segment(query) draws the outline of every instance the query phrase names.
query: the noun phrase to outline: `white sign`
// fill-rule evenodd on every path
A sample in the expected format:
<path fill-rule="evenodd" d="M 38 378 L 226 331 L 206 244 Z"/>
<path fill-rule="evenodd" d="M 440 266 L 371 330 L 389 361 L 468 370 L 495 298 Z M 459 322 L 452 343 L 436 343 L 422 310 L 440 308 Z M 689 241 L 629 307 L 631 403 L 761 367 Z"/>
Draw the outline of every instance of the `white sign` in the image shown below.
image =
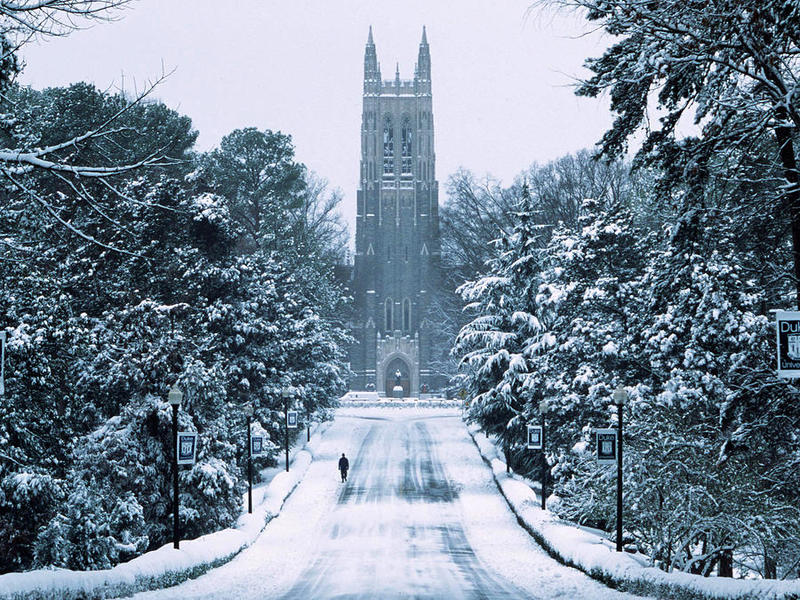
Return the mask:
<path fill-rule="evenodd" d="M 251 456 L 256 457 L 260 456 L 264 454 L 264 436 L 251 436 Z"/>
<path fill-rule="evenodd" d="M 541 426 L 533 425 L 527 425 L 527 448 L 533 450 L 543 450 L 543 432 Z"/>
<path fill-rule="evenodd" d="M 298 428 L 298 411 L 287 411 L 287 428 Z"/>
<path fill-rule="evenodd" d="M 0 395 L 4 395 L 4 360 L 5 356 L 6 336 L 6 332 L 2 331 L 0 334 Z"/>
<path fill-rule="evenodd" d="M 595 430 L 596 438 L 596 449 L 597 463 L 603 465 L 612 464 L 616 464 L 617 454 L 617 431 L 614 429 L 600 429 Z"/>
<path fill-rule="evenodd" d="M 197 447 L 197 441 L 198 437 L 196 432 L 178 432 L 178 442 L 177 465 L 192 465 L 195 463 Z"/>
<path fill-rule="evenodd" d="M 777 369 L 779 377 L 788 378 L 800 378 L 800 312 L 794 311 L 776 311 L 777 355 Z"/>

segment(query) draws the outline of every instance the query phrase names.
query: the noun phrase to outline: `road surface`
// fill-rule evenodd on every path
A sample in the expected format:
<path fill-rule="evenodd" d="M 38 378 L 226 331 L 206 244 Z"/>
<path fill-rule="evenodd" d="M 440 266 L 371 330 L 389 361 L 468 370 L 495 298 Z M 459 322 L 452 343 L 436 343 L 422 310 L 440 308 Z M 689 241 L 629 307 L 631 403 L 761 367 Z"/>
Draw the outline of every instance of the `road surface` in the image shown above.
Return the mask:
<path fill-rule="evenodd" d="M 456 413 L 442 410 L 373 409 L 340 414 L 326 433 L 308 473 L 258 540 L 231 562 L 179 587 L 136 595 L 138 599 L 195 598 L 315 600 L 411 598 L 452 600 L 459 599 L 626 599 L 639 598 L 608 589 L 575 570 L 552 561 L 517 524 Z M 341 452 L 347 453 L 351 466 L 349 481 L 341 484 L 336 465 Z"/>

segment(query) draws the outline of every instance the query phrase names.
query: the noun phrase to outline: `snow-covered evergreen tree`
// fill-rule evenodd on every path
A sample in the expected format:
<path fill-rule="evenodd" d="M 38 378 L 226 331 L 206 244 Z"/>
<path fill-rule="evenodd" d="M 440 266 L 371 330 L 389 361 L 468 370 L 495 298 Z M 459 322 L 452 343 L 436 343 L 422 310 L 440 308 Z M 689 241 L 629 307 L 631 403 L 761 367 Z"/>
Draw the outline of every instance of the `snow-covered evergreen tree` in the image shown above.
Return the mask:
<path fill-rule="evenodd" d="M 512 236 L 495 241 L 496 257 L 488 263 L 489 273 L 462 286 L 459 291 L 466 303 L 465 310 L 474 318 L 458 332 L 453 353 L 459 356 L 463 375 L 460 382 L 470 398 L 469 419 L 477 423 L 488 433 L 499 437 L 508 456 L 523 443 L 525 426 L 530 418 L 530 406 L 538 396 L 537 391 L 526 384 L 531 371 L 529 364 L 531 357 L 549 343 L 549 338 L 543 335 L 535 299 L 539 283 L 541 235 L 533 217 L 534 209 L 528 189 L 524 188 L 516 215 L 517 219 Z"/>
<path fill-rule="evenodd" d="M 630 211 L 620 203 L 605 208 L 594 199 L 584 199 L 576 228 L 562 225 L 555 230 L 544 253 L 546 258 L 536 301 L 546 327 L 546 334 L 551 341 L 551 350 L 537 354 L 533 368 L 537 386 L 548 403 L 548 420 L 552 422 L 550 438 L 553 450 L 568 448 L 580 440 L 582 428 L 606 425 L 606 406 L 612 390 L 624 379 L 627 371 L 633 376 L 641 369 L 638 361 L 629 354 L 631 327 L 641 307 L 640 281 L 646 261 L 649 234 L 634 225 Z"/>
<path fill-rule="evenodd" d="M 689 213 L 669 230 L 666 243 L 652 254 L 641 282 L 642 303 L 631 315 L 626 336 L 628 366 L 618 371 L 619 379 L 631 392 L 631 408 L 625 413 L 625 534 L 665 569 L 677 568 L 707 575 L 726 558 L 736 557 L 741 569 L 778 569 L 780 551 L 796 556 L 797 510 L 793 502 L 796 474 L 787 472 L 797 464 L 797 449 L 792 428 L 798 424 L 798 412 L 793 406 L 789 389 L 775 377 L 771 360 L 774 329 L 766 317 L 758 314 L 763 294 L 746 275 L 748 257 L 733 251 L 732 225 L 724 214 L 698 210 Z M 578 521 L 610 524 L 614 519 L 613 470 L 599 468 L 580 442 L 564 459 L 558 473 L 559 512 Z"/>
<path fill-rule="evenodd" d="M 255 466 L 274 463 L 283 439 L 281 387 L 291 385 L 304 419 L 324 419 L 346 385 L 345 330 L 334 317 L 344 298 L 332 281 L 331 260 L 337 249 L 302 242 L 293 247 L 294 228 L 286 230 L 279 246 L 243 244 L 247 231 L 233 213 L 238 201 L 202 186 L 190 149 L 196 135 L 189 120 L 153 103 L 125 112 L 138 151 L 169 141 L 182 162 L 104 183 L 86 183 L 91 193 L 62 194 L 59 183 L 38 177 L 38 192 L 56 197 L 82 231 L 109 242 L 104 247 L 76 234 L 63 235 L 56 223 L 25 210 L 0 212 L 0 224 L 23 234 L 27 247 L 11 242 L 0 247 L 7 269 L 1 282 L 3 322 L 10 323 L 0 441 L 0 504 L 8 534 L 0 540 L 0 570 L 28 568 L 33 564 L 91 568 L 107 567 L 164 543 L 170 535 L 171 422 L 165 394 L 174 382 L 184 390 L 180 427 L 200 433 L 198 464 L 181 472 L 181 534 L 188 538 L 231 525 L 241 512 L 246 458 L 244 404 L 256 405 L 255 425 L 273 440 Z M 101 118 L 121 100 L 84 85 L 44 92 L 18 91 L 21 119 L 18 132 L 43 140 Z M 306 198 L 303 166 L 294 164 L 298 189 L 269 188 L 277 212 L 268 214 L 278 225 L 298 222 L 284 213 Z M 111 211 L 89 200 L 108 202 L 121 195 L 126 199 Z M 127 152 L 113 145 L 98 152 Z M 294 160 L 289 144 L 286 161 Z M 325 228 L 323 216 L 314 225 Z"/>

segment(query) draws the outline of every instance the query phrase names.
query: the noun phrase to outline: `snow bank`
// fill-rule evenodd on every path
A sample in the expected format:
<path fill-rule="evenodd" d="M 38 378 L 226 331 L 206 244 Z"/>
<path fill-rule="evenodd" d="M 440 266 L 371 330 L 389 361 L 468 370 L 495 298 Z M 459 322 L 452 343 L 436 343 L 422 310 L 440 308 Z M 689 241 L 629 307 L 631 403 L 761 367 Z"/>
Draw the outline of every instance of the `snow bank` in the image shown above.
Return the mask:
<path fill-rule="evenodd" d="M 436 397 L 421 399 L 413 398 L 401 399 L 381 398 L 376 395 L 375 398 L 357 399 L 351 398 L 339 405 L 343 408 L 374 407 L 407 408 L 445 408 L 460 407 L 461 403 L 457 400 L 450 400 L 440 397 Z"/>
<path fill-rule="evenodd" d="M 397 408 L 430 407 L 461 407 L 460 401 L 453 399 L 447 399 L 438 395 L 427 393 L 420 394 L 420 397 L 393 398 L 379 395 L 378 392 L 355 392 L 351 391 L 340 397 L 340 406 L 349 408 L 364 407 L 393 407 Z"/>
<path fill-rule="evenodd" d="M 617 553 L 609 540 L 561 519 L 549 511 L 541 511 L 539 499 L 528 485 L 508 474 L 500 453 L 492 442 L 474 426 L 469 426 L 469 431 L 483 458 L 492 469 L 496 483 L 520 523 L 551 556 L 563 563 L 577 568 L 609 586 L 631 593 L 673 600 L 800 600 L 800 581 L 744 580 L 715 577 L 711 578 L 680 572 L 668 573 L 647 565 L 647 557 L 626 553 Z"/>
<path fill-rule="evenodd" d="M 199 575 L 228 561 L 253 543 L 267 524 L 279 513 L 285 500 L 302 479 L 312 461 L 322 435 L 331 423 L 322 423 L 314 427 L 312 441 L 294 449 L 289 472 L 279 471 L 268 484 L 253 488 L 253 514 L 244 513 L 233 528 L 226 529 L 191 540 L 181 540 L 179 550 L 174 549 L 171 542 L 155 550 L 109 569 L 93 571 L 73 571 L 65 569 L 42 569 L 33 571 L 0 575 L 0 600 L 42 599 L 65 600 L 112 598 L 131 595 L 136 592 L 172 586 Z"/>
<path fill-rule="evenodd" d="M 366 400 L 373 401 L 378 401 L 380 397 L 377 392 L 365 392 L 367 391 L 357 392 L 350 391 L 340 398 L 340 402 L 347 403 L 350 401 L 362 401 Z"/>

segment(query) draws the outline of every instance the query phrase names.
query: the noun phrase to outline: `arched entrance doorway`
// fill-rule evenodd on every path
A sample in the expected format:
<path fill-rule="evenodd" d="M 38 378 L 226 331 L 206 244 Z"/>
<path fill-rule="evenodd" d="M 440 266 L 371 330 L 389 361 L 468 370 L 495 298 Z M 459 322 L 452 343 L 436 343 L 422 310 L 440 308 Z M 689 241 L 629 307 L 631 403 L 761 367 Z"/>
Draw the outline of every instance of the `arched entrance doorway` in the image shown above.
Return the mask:
<path fill-rule="evenodd" d="M 393 397 L 394 394 L 393 390 L 398 380 L 398 371 L 399 373 L 399 383 L 403 388 L 403 397 L 410 396 L 411 385 L 410 374 L 410 369 L 406 361 L 398 357 L 389 362 L 384 373 L 384 378 L 386 389 L 386 397 Z"/>

